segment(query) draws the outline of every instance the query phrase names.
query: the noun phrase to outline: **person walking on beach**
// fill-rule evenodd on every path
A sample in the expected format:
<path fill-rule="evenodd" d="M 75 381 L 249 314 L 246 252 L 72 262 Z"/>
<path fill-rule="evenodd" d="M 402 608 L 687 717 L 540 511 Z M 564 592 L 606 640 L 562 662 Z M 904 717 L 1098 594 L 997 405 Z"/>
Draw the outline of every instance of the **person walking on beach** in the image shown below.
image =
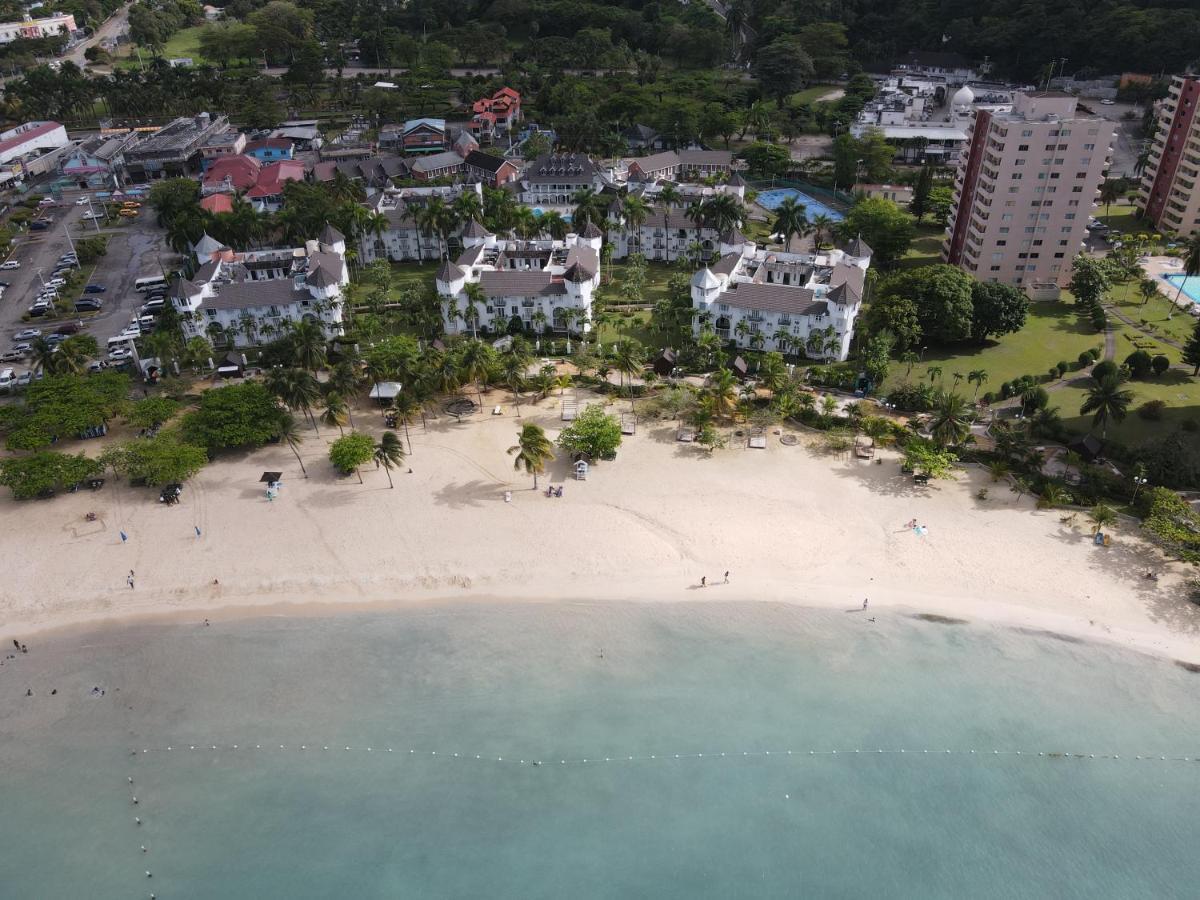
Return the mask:
<path fill-rule="evenodd" d="M 724 574 L 724 583 L 727 584 L 729 583 L 729 577 L 730 573 L 727 569 Z"/>
<path fill-rule="evenodd" d="M 864 598 L 862 606 L 863 611 L 867 610 L 869 602 L 868 599 Z"/>
<path fill-rule="evenodd" d="M 702 588 L 706 587 L 706 576 L 702 576 L 700 585 Z"/>
<path fill-rule="evenodd" d="M 132 571 L 127 577 L 127 583 L 130 589 L 134 589 L 134 577 Z"/>
<path fill-rule="evenodd" d="M 199 538 L 201 537 L 201 530 L 200 528 L 197 524 L 194 528 L 196 537 Z"/>

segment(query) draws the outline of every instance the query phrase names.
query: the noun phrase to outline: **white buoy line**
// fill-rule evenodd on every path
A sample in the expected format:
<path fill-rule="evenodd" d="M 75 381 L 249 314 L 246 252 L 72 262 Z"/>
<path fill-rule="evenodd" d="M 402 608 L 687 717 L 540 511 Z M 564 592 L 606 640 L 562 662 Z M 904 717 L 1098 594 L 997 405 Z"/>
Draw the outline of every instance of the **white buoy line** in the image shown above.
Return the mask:
<path fill-rule="evenodd" d="M 1021 757 L 1051 760 L 1092 760 L 1200 763 L 1200 754 L 1193 756 L 1150 754 L 1083 753 L 1064 751 L 1039 751 L 1004 749 L 903 748 L 792 749 L 702 752 L 551 758 L 508 756 L 374 745 L 364 746 L 313 744 L 270 745 L 254 744 L 172 744 L 164 746 L 138 748 L 134 754 L 179 754 L 220 752 L 293 754 L 360 753 L 469 760 L 516 765 L 549 766 L 572 766 L 614 763 L 638 763 L 683 760 L 727 760 L 737 758 L 795 757 L 884 755 L 918 757 L 929 756 Z"/>

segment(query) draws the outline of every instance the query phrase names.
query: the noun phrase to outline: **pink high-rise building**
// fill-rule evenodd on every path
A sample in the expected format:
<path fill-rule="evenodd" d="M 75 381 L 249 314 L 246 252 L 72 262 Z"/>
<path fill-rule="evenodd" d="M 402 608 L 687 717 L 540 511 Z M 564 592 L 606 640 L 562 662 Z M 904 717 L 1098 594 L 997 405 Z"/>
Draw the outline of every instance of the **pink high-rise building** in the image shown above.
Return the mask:
<path fill-rule="evenodd" d="M 955 197 L 943 249 L 943 259 L 972 273 L 977 279 L 1026 286 L 1052 283 L 1064 286 L 1071 277 L 1071 261 L 1083 248 L 1086 228 L 1111 159 L 1114 124 L 1077 106 L 1077 98 L 1061 92 L 1016 93 L 1011 112 L 977 110 L 968 131 L 968 142 L 956 174 Z"/>
<path fill-rule="evenodd" d="M 1158 230 L 1187 235 L 1200 230 L 1200 190 L 1196 187 L 1200 176 L 1200 117 L 1196 114 L 1200 101 L 1200 78 L 1193 76 L 1174 76 L 1167 96 L 1160 104 L 1147 164 L 1142 176 L 1140 206 Z"/>

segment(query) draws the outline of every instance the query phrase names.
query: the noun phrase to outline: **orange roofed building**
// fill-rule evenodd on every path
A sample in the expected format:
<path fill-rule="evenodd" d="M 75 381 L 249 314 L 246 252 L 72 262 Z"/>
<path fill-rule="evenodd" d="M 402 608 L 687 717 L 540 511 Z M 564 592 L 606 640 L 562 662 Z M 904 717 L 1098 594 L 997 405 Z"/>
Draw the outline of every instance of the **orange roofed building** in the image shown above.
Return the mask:
<path fill-rule="evenodd" d="M 481 143 L 492 142 L 498 132 L 509 132 L 521 118 L 521 94 L 507 86 L 498 90 L 492 97 L 476 100 L 472 106 L 473 116 L 470 125 L 470 131 Z"/>

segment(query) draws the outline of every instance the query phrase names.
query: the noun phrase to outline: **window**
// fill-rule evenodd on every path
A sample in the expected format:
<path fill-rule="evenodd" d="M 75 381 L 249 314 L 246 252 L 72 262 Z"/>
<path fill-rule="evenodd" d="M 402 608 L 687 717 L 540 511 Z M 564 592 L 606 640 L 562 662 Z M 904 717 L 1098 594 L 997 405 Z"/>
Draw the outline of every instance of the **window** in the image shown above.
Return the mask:
<path fill-rule="evenodd" d="M 1007 234 L 1010 232 L 1010 228 L 1005 226 L 1001 226 L 998 230 L 1000 234 Z"/>
<path fill-rule="evenodd" d="M 1059 259 L 1064 258 L 1065 253 L 1061 252 L 1057 252 L 1053 255 L 1055 259 Z"/>
<path fill-rule="evenodd" d="M 1021 166 L 1025 165 L 1026 160 L 1023 158 L 1019 158 L 1015 160 L 1014 165 Z"/>
<path fill-rule="evenodd" d="M 1035 239 L 1032 243 L 1033 243 L 1033 246 L 1040 246 L 1043 244 L 1043 240 L 1039 239 Z"/>
<path fill-rule="evenodd" d="M 1014 194 L 1019 193 L 1019 187 L 1015 186 L 1008 187 L 1008 194 Z"/>
<path fill-rule="evenodd" d="M 992 262 L 1001 262 L 1003 259 L 1004 253 L 992 253 Z"/>
<path fill-rule="evenodd" d="M 1026 129 L 1021 132 L 1021 137 L 1031 137 L 1034 132 L 1030 129 Z"/>
<path fill-rule="evenodd" d="M 1092 151 L 1096 148 L 1094 143 L 1083 144 L 1083 150 L 1088 151 Z"/>
<path fill-rule="evenodd" d="M 1065 215 L 1065 219 L 1068 220 L 1073 220 L 1077 217 L 1075 213 L 1068 213 L 1066 214 Z"/>
<path fill-rule="evenodd" d="M 1073 186 L 1071 190 L 1072 190 L 1072 193 L 1081 193 L 1082 191 L 1082 187 L 1080 186 Z"/>
<path fill-rule="evenodd" d="M 1027 144 L 1020 144 L 1018 147 L 1018 151 L 1028 151 L 1029 149 L 1029 145 Z"/>
<path fill-rule="evenodd" d="M 718 305 L 719 311 L 724 312 L 728 312 L 730 309 L 729 303 L 728 305 L 723 303 Z"/>
<path fill-rule="evenodd" d="M 1058 243 L 1059 246 L 1067 246 L 1069 242 L 1066 240 L 1060 240 Z"/>
<path fill-rule="evenodd" d="M 1079 200 L 1068 200 L 1068 207 L 1078 207 L 1080 202 Z"/>
<path fill-rule="evenodd" d="M 1001 267 L 998 265 L 992 265 L 994 266 L 990 266 L 990 271 L 999 271 Z M 995 280 L 994 278 L 993 281 Z"/>
<path fill-rule="evenodd" d="M 1006 246 L 1007 244 L 1007 240 L 1000 239 L 1002 240 L 996 240 L 996 245 L 999 246 Z"/>

